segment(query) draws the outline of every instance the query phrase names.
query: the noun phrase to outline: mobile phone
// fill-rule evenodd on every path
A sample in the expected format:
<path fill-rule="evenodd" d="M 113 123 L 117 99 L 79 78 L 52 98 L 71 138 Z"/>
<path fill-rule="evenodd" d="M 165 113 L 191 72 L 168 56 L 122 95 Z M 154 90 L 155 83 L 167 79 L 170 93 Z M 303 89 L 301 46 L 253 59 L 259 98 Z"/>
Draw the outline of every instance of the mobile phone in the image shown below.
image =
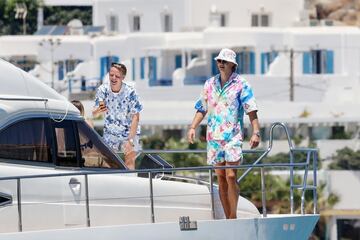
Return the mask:
<path fill-rule="evenodd" d="M 106 107 L 105 106 L 105 102 L 104 101 L 100 101 L 99 103 L 99 107 L 102 108 Z"/>

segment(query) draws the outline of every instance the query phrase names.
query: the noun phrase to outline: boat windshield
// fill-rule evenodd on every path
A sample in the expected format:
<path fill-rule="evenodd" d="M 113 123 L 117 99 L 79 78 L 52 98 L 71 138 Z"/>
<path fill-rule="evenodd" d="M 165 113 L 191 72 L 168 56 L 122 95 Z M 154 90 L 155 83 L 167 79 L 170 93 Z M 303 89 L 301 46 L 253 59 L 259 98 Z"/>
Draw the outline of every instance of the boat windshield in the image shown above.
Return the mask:
<path fill-rule="evenodd" d="M 120 162 L 123 162 L 106 146 L 104 144 L 100 139 L 99 135 L 94 132 L 85 122 L 78 122 L 78 129 L 80 145 L 80 149 L 82 162 L 83 167 L 108 168 L 125 169 L 124 165 Z"/>

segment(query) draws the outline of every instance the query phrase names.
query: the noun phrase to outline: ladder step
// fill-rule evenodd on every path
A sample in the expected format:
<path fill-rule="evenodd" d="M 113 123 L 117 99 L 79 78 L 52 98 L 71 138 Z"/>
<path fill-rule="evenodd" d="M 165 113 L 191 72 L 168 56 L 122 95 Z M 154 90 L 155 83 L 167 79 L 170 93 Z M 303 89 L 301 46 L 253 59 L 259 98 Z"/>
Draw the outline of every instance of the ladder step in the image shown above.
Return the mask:
<path fill-rule="evenodd" d="M 305 187 L 302 186 L 304 185 L 294 185 L 290 188 L 296 189 L 300 189 L 311 190 L 318 188 L 317 187 L 313 185 L 309 185 Z"/>

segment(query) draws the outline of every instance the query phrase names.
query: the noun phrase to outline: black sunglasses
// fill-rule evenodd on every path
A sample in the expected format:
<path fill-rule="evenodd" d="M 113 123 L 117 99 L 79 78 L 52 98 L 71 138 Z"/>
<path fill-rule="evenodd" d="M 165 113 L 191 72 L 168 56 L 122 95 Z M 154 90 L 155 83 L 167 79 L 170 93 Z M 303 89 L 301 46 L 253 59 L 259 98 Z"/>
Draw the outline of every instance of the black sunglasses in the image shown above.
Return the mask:
<path fill-rule="evenodd" d="M 223 64 L 227 64 L 228 62 L 228 61 L 220 59 L 215 60 L 217 61 L 217 63 Z"/>

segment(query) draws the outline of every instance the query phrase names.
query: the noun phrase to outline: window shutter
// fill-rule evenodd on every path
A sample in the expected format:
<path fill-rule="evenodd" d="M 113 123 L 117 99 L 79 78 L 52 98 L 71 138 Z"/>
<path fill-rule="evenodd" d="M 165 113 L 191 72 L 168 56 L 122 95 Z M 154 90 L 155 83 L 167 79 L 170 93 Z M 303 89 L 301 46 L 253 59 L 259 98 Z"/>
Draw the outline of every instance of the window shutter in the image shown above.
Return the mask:
<path fill-rule="evenodd" d="M 269 61 L 266 61 L 268 54 L 266 53 L 261 53 L 261 73 L 264 74 L 265 74 L 267 62 Z"/>
<path fill-rule="evenodd" d="M 310 67 L 311 62 L 310 57 L 311 57 L 310 52 L 304 52 L 303 55 L 303 74 L 310 74 L 311 72 L 310 73 L 311 65 Z"/>
<path fill-rule="evenodd" d="M 150 57 L 149 58 L 149 82 L 150 86 L 155 86 L 157 83 L 157 58 L 152 56 Z"/>
<path fill-rule="evenodd" d="M 140 60 L 140 75 L 141 79 L 144 79 L 145 77 L 145 57 L 141 57 Z"/>
<path fill-rule="evenodd" d="M 132 58 L 132 80 L 135 81 L 135 66 L 136 68 L 135 63 L 135 58 Z"/>
<path fill-rule="evenodd" d="M 217 53 L 212 53 L 211 57 L 212 67 L 212 75 L 215 75 L 219 73 L 216 63 L 217 62 L 213 59 L 217 56 Z"/>
<path fill-rule="evenodd" d="M 176 55 L 175 58 L 175 69 L 183 67 L 182 66 L 182 55 Z"/>
<path fill-rule="evenodd" d="M 255 74 L 255 52 L 250 52 L 250 74 Z"/>
<path fill-rule="evenodd" d="M 334 51 L 330 50 L 329 49 L 326 53 L 326 73 L 332 73 L 330 74 L 334 73 Z"/>

